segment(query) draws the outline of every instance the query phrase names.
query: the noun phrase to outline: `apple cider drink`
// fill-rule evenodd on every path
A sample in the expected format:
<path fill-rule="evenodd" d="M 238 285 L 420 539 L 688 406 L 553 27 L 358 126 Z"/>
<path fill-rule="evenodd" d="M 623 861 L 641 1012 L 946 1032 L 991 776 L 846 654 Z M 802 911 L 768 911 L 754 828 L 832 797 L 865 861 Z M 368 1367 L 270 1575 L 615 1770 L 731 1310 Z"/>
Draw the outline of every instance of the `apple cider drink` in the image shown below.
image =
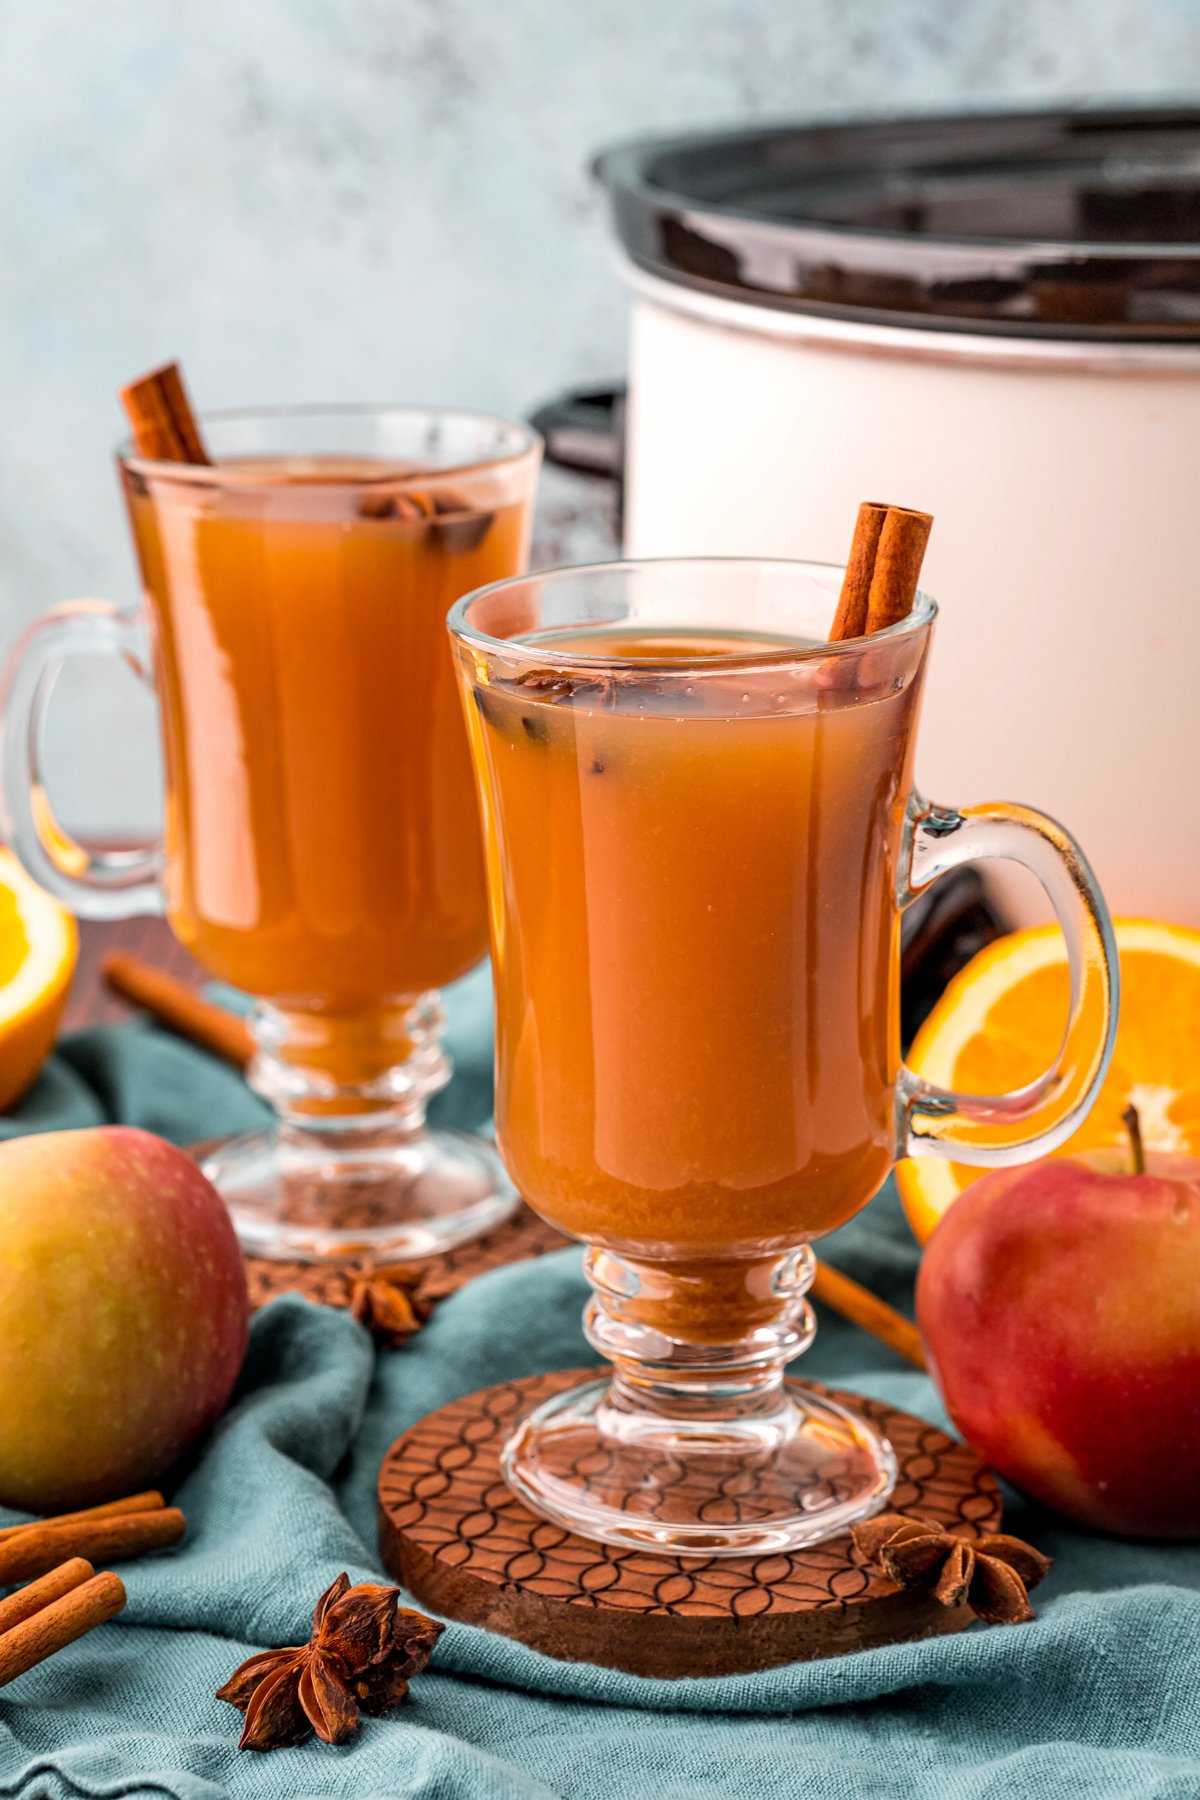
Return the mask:
<path fill-rule="evenodd" d="M 223 464 L 224 486 L 199 490 L 176 483 L 151 495 L 137 476 L 127 479 L 129 505 L 154 631 L 158 679 L 165 695 L 167 905 L 173 929 L 212 974 L 285 1007 L 318 1003 L 329 1014 L 360 1015 L 380 999 L 441 987 L 479 962 L 488 937 L 483 868 L 468 751 L 445 643 L 444 614 L 456 596 L 521 567 L 529 535 L 529 498 L 484 508 L 443 480 L 397 492 L 385 483 L 386 465 L 309 457 Z"/>
<path fill-rule="evenodd" d="M 914 790 L 914 744 L 935 608 L 916 588 L 929 515 L 866 502 L 845 571 L 801 563 L 673 559 L 557 570 L 499 584 L 460 601 L 450 616 L 485 823 L 497 1022 L 497 1130 L 505 1162 L 530 1205 L 586 1244 L 584 1333 L 612 1375 L 556 1388 L 516 1419 L 501 1452 L 501 1473 L 522 1502 L 557 1525 L 623 1548 L 712 1557 L 784 1550 L 835 1536 L 882 1506 L 898 1471 L 893 1449 L 868 1417 L 786 1372 L 816 1331 L 806 1294 L 817 1266 L 810 1244 L 865 1206 L 899 1155 L 950 1154 L 981 1165 L 1027 1159 L 1090 1102 L 1112 1048 L 1111 966 L 1101 902 L 1078 852 L 1060 828 L 1024 807 L 933 807 Z M 1072 976 L 1071 1022 L 1058 1063 L 1019 1093 L 977 1099 L 924 1081 L 900 1061 L 898 936 L 903 908 L 937 877 L 974 857 L 1012 856 L 1041 877 L 1067 930 Z"/>
<path fill-rule="evenodd" d="M 516 1183 L 564 1229 L 589 1241 L 653 1256 L 655 1242 L 698 1259 L 739 1246 L 762 1252 L 831 1230 L 860 1208 L 884 1180 L 894 1155 L 893 1088 L 899 1049 L 896 878 L 920 679 L 864 693 L 860 705 L 832 705 L 813 668 L 736 663 L 780 647 L 764 634 L 612 630 L 545 634 L 546 651 L 612 659 L 615 666 L 595 678 L 529 671 L 516 683 L 474 688 L 471 726 L 489 773 L 488 839 L 494 871 L 499 1141 Z M 656 681 L 656 669 L 711 659 L 711 671 L 688 683 Z"/>
<path fill-rule="evenodd" d="M 161 855 L 136 904 L 162 901 L 173 930 L 206 971 L 253 997 L 251 1084 L 273 1107 L 279 1124 L 212 1147 L 204 1166 L 231 1208 L 243 1244 L 263 1253 L 321 1259 L 350 1254 L 423 1255 L 491 1227 L 517 1202 L 491 1143 L 470 1133 L 426 1129 L 425 1102 L 451 1077 L 438 990 L 467 973 L 487 952 L 488 910 L 475 788 L 444 620 L 452 602 L 481 585 L 519 573 L 527 560 L 540 442 L 526 427 L 480 414 L 408 407 L 317 408 L 192 418 L 177 370 L 159 370 L 132 385 L 131 417 L 151 447 L 119 460 L 140 570 L 164 746 L 166 803 Z"/>

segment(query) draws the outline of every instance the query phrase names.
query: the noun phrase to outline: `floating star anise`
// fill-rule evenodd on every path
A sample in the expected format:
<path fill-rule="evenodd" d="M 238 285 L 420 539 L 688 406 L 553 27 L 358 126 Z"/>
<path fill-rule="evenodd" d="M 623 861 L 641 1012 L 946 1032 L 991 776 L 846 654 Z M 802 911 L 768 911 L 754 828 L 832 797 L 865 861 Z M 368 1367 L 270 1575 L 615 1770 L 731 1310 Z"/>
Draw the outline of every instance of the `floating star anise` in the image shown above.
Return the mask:
<path fill-rule="evenodd" d="M 246 1717 L 238 1748 L 265 1751 L 299 1742 L 311 1731 L 330 1744 L 344 1743 L 357 1727 L 360 1712 L 378 1716 L 398 1704 L 407 1695 L 409 1678 L 425 1667 L 444 1626 L 420 1613 L 398 1606 L 398 1589 L 376 1584 L 351 1585 L 343 1572 L 319 1598 L 314 1610 L 312 1635 L 309 1644 L 260 1652 L 243 1663 L 217 1692 L 217 1697 L 237 1707 Z"/>
<path fill-rule="evenodd" d="M 852 1528 L 853 1541 L 860 1554 L 902 1587 L 927 1591 L 946 1608 L 967 1604 L 984 1623 L 1002 1624 L 1024 1622 L 1034 1617 L 1026 1592 L 1040 1581 L 1051 1567 L 1051 1560 L 1022 1540 L 1006 1534 L 988 1534 L 972 1542 L 959 1537 L 932 1522 L 897 1513 L 884 1513 Z"/>
<path fill-rule="evenodd" d="M 353 1317 L 368 1328 L 377 1341 L 391 1348 L 399 1348 L 419 1331 L 433 1310 L 434 1300 L 425 1290 L 427 1270 L 419 1265 L 398 1264 L 373 1269 L 356 1280 L 351 1291 L 350 1310 Z"/>

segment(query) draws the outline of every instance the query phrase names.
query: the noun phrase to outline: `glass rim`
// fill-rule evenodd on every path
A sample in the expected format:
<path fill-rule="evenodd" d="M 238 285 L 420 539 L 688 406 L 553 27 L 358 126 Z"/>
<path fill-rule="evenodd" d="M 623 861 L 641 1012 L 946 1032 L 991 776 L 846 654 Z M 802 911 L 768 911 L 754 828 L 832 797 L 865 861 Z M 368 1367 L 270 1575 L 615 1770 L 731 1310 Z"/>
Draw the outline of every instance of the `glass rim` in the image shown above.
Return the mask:
<path fill-rule="evenodd" d="M 462 475 L 519 461 L 545 447 L 541 434 L 526 422 L 481 409 L 403 402 L 315 402 L 212 409 L 196 414 L 199 424 L 333 418 L 365 419 L 392 416 L 502 427 L 515 441 L 493 454 L 476 456 L 459 462 L 407 474 L 382 472 L 368 477 L 332 476 L 306 481 L 312 487 L 368 487 L 383 481 L 390 487 L 405 482 Z M 139 456 L 129 435 L 118 441 L 114 452 L 121 467 L 139 475 L 213 486 L 267 485 L 255 471 L 219 464 L 182 463 Z"/>
<path fill-rule="evenodd" d="M 804 662 L 865 654 L 870 648 L 930 629 L 939 611 L 935 599 L 919 589 L 909 613 L 896 623 L 867 637 L 717 655 L 663 659 L 638 658 L 635 665 L 625 658 L 558 650 L 548 643 L 532 643 L 520 637 L 498 638 L 473 625 L 467 617 L 470 607 L 485 595 L 534 583 L 569 581 L 574 578 L 656 569 L 752 569 L 790 574 L 813 574 L 841 578 L 846 565 L 815 560 L 737 556 L 696 556 L 616 559 L 612 561 L 555 566 L 479 586 L 456 601 L 447 614 L 447 627 L 456 640 L 482 650 L 534 653 L 564 669 L 610 672 L 617 670 L 657 676 L 700 673 L 742 667 L 784 666 Z"/>

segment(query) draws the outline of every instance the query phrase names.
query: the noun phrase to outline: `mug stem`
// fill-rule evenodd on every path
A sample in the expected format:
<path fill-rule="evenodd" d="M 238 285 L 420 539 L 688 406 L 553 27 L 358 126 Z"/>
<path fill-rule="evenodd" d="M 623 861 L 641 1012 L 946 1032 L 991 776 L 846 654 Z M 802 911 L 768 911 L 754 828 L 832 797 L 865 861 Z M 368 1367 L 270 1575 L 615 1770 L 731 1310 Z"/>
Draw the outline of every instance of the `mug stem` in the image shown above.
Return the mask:
<path fill-rule="evenodd" d="M 369 1256 L 376 1260 L 418 1258 L 445 1250 L 502 1222 L 519 1203 L 492 1144 L 465 1133 L 427 1128 L 427 1102 L 450 1078 L 451 1064 L 442 1044 L 444 1016 L 439 996 L 431 992 L 353 1014 L 285 1008 L 259 1002 L 250 1017 L 256 1048 L 247 1079 L 274 1111 L 276 1120 L 267 1128 L 211 1147 L 202 1165 L 228 1206 L 244 1249 L 262 1256 L 310 1261 Z"/>
<path fill-rule="evenodd" d="M 808 1348 L 815 1334 L 815 1319 L 806 1295 L 815 1274 L 815 1258 L 809 1245 L 772 1258 L 656 1264 L 593 1247 L 585 1255 L 585 1270 L 594 1292 L 584 1314 L 584 1332 L 592 1346 L 613 1364 L 612 1403 L 628 1416 L 637 1410 L 663 1418 L 730 1419 L 743 1407 L 778 1404 L 785 1365 Z"/>
<path fill-rule="evenodd" d="M 587 1340 L 612 1363 L 612 1376 L 554 1396 L 522 1421 L 504 1449 L 503 1469 L 510 1486 L 536 1511 L 586 1537 L 636 1549 L 714 1557 L 782 1551 L 834 1535 L 882 1507 L 896 1480 L 896 1462 L 889 1444 L 867 1421 L 818 1391 L 785 1375 L 786 1365 L 812 1343 L 816 1323 L 806 1295 L 816 1265 L 806 1245 L 773 1257 L 661 1264 L 591 1247 L 584 1264 L 594 1292 L 583 1317 Z"/>
<path fill-rule="evenodd" d="M 428 1100 L 449 1081 L 453 1067 L 442 1043 L 444 1013 L 438 994 L 433 991 L 353 1014 L 287 1009 L 259 1001 L 251 1014 L 250 1025 L 256 1048 L 246 1078 L 286 1125 L 297 1132 L 327 1128 L 368 1131 L 393 1122 L 396 1129 L 414 1131 L 423 1128 Z"/>

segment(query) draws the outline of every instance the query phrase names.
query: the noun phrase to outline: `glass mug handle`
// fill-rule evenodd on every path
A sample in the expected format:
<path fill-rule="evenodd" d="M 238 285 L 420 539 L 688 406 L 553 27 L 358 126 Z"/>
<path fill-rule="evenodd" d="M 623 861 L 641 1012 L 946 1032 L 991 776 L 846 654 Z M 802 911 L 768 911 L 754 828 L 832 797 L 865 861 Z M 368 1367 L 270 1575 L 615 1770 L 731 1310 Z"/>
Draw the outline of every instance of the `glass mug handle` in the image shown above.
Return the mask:
<path fill-rule="evenodd" d="M 112 919 L 162 911 L 162 845 L 124 850 L 92 850 L 74 840 L 56 820 L 43 779 L 42 754 L 43 728 L 49 699 L 64 662 L 73 655 L 117 654 L 150 682 L 143 617 L 100 600 L 84 599 L 57 606 L 32 626 L 15 644 L 0 683 L 0 808 L 5 836 L 31 874 L 81 918 Z"/>
<path fill-rule="evenodd" d="M 1053 905 L 1066 939 L 1070 984 L 1069 1016 L 1062 1044 L 1052 1067 L 1027 1086 L 1003 1095 L 972 1096 L 943 1089 L 902 1064 L 896 1086 L 897 1156 L 937 1156 L 980 1167 L 1006 1167 L 1025 1162 L 1064 1143 L 1081 1121 L 1111 1062 L 1118 1020 L 1119 968 L 1111 920 L 1094 876 L 1078 845 L 1060 825 L 1029 807 L 1002 803 L 959 810 L 932 806 L 915 796 L 909 814 L 898 904 L 904 908 L 940 876 L 968 861 L 1002 858 L 1024 866 L 1038 879 Z"/>

